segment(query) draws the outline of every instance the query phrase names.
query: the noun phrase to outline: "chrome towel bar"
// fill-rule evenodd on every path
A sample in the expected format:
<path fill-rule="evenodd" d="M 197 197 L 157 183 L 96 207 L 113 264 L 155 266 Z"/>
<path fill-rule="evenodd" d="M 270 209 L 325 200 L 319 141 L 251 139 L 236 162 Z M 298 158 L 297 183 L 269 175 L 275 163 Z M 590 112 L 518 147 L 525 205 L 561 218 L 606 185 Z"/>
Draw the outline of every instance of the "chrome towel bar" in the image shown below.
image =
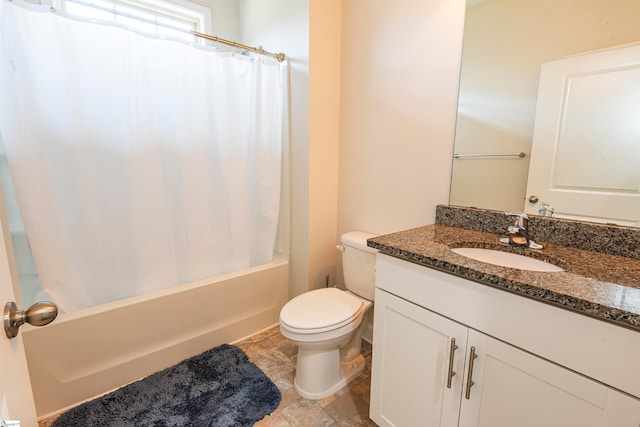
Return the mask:
<path fill-rule="evenodd" d="M 513 154 L 464 154 L 454 153 L 453 156 L 455 158 L 461 158 L 482 157 L 512 157 L 523 158 L 527 155 L 523 152 L 519 152 L 521 153 Z"/>

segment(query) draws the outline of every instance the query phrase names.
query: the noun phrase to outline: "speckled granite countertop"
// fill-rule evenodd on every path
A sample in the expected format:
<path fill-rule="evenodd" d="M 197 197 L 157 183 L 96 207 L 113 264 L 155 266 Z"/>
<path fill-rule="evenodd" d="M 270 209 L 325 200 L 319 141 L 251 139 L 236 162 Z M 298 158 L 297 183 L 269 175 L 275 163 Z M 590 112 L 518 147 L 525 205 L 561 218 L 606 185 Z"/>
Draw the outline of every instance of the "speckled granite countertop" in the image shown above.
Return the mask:
<path fill-rule="evenodd" d="M 487 285 L 574 311 L 635 330 L 640 332 L 640 260 L 631 258 L 557 245 L 541 241 L 546 247 L 540 251 L 500 244 L 498 234 L 471 230 L 439 224 L 435 224 L 369 239 L 368 245 L 377 249 L 384 254 L 460 276 Z M 503 250 L 526 255 L 553 263 L 564 268 L 565 272 L 537 272 L 520 270 L 483 263 L 454 253 L 449 249 L 456 247 L 479 247 Z"/>

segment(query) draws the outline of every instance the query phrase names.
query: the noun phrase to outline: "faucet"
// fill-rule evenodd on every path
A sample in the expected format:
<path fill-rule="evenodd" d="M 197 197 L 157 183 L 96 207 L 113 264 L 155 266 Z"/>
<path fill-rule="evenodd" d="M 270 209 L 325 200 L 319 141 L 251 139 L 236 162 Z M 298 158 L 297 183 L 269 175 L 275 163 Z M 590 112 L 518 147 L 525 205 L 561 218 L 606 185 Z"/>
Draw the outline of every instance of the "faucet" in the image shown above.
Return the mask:
<path fill-rule="evenodd" d="M 539 207 L 539 215 L 542 216 L 549 217 L 553 217 L 554 213 L 554 207 L 546 202 L 542 202 Z"/>
<path fill-rule="evenodd" d="M 505 212 L 506 215 L 514 218 L 514 224 L 507 228 L 508 237 L 500 238 L 500 242 L 516 246 L 524 246 L 533 249 L 543 249 L 543 245 L 536 243 L 528 237 L 528 223 L 529 219 L 527 214 L 516 212 Z"/>

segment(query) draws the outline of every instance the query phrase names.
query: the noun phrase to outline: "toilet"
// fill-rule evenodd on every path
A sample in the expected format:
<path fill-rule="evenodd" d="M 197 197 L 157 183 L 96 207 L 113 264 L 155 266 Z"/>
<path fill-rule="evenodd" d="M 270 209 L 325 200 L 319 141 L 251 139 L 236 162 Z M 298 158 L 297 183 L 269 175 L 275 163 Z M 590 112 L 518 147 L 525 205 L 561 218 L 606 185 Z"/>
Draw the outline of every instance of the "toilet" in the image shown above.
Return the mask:
<path fill-rule="evenodd" d="M 375 285 L 375 260 L 376 250 L 367 246 L 367 240 L 375 235 L 358 231 L 342 234 L 341 243 L 337 247 L 342 253 L 344 279 L 347 291 L 336 288 L 323 288 L 307 292 L 292 299 L 282 309 L 280 315 L 280 330 L 282 335 L 298 347 L 298 354 L 294 386 L 299 395 L 308 399 L 317 400 L 329 396 L 342 388 L 361 373 L 365 366 L 365 360 L 361 353 L 362 336 L 372 314 Z"/>

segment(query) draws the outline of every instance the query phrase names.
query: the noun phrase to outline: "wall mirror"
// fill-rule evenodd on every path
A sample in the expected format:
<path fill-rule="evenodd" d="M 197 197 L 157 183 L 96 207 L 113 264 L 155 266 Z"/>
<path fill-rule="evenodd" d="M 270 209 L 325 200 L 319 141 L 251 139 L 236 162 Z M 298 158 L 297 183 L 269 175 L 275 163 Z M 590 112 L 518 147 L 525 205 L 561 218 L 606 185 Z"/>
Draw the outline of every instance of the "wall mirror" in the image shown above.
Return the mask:
<path fill-rule="evenodd" d="M 558 61 L 592 52 L 606 51 L 640 43 L 640 30 L 636 18 L 640 13 L 640 2 L 632 0 L 468 0 L 465 23 L 459 101 L 451 185 L 450 204 L 508 211 L 530 211 L 546 200 L 528 201 L 533 194 L 526 194 L 536 116 L 541 68 L 542 64 Z M 575 163 L 583 176 L 605 175 L 609 172 L 603 168 L 591 171 L 581 163 Z M 578 212 L 564 217 L 599 222 L 612 222 Z M 640 202 L 640 172 L 635 172 L 635 183 L 630 183 Z M 630 221 L 618 221 L 622 225 L 640 226 L 640 210 L 636 209 L 638 215 Z M 638 157 L 634 164 L 640 164 L 640 148 L 634 148 L 625 155 Z M 640 125 L 631 130 L 635 133 L 635 147 L 640 146 Z M 606 151 L 609 138 L 602 138 L 601 149 Z M 640 64 L 631 78 L 640 78 Z M 640 111 L 634 112 L 635 120 L 640 124 Z M 577 162 L 583 161 L 580 155 L 571 157 Z M 607 204 L 606 197 L 596 203 Z M 640 109 L 640 101 L 633 108 Z M 582 152 L 593 152 L 593 148 Z"/>

